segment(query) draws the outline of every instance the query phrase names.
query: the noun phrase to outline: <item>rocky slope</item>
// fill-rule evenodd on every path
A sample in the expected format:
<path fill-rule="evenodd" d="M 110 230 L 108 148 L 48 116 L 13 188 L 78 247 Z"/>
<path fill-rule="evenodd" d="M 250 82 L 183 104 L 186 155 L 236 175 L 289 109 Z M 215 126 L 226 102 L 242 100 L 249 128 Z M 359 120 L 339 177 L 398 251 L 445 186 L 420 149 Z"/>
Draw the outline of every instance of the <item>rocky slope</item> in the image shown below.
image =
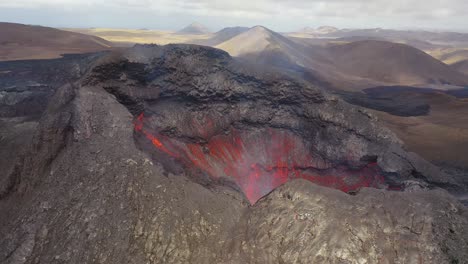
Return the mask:
<path fill-rule="evenodd" d="M 441 186 L 456 190 L 465 188 L 430 164 L 402 149 L 397 138 L 380 126 L 371 114 L 350 106 L 312 86 L 273 71 L 262 71 L 234 61 L 222 50 L 189 45 L 139 46 L 121 53 L 117 52 L 97 59 L 79 80 L 62 86 L 56 92 L 41 119 L 29 150 L 8 177 L 12 184 L 0 201 L 0 234 L 7 239 L 0 241 L 0 263 L 297 263 L 302 262 L 325 263 L 462 263 L 467 259 L 468 217 L 466 209 L 445 191 L 436 187 Z"/>
<path fill-rule="evenodd" d="M 7 176 L 13 169 L 15 164 L 15 160 L 31 142 L 32 136 L 36 130 L 39 120 L 46 109 L 50 99 L 55 92 L 57 88 L 67 83 L 78 80 L 86 71 L 91 61 L 105 53 L 96 53 L 98 54 L 78 55 L 68 55 L 61 59 L 5 62 L 0 62 L 0 142 L 2 147 L 0 149 L 0 197 L 8 187 L 9 182 Z"/>

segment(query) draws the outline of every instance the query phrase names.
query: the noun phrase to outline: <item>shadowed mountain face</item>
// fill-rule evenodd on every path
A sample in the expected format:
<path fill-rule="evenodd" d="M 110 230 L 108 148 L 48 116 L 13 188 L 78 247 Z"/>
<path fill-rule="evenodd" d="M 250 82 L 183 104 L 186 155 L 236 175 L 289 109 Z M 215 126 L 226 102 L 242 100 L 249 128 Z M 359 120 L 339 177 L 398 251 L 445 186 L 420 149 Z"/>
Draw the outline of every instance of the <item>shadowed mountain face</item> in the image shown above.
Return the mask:
<path fill-rule="evenodd" d="M 420 158 L 403 150 L 397 139 L 366 111 L 346 104 L 316 87 L 274 71 L 263 70 L 238 62 L 221 50 L 191 45 L 169 45 L 165 46 L 137 46 L 128 50 L 97 57 L 84 64 L 78 78 L 71 78 L 50 97 L 27 151 L 8 175 L 0 200 L 0 232 L 6 239 L 0 240 L 0 261 L 7 263 L 48 263 L 59 261 L 70 263 L 152 263 L 324 263 L 341 263 L 344 257 L 350 262 L 376 263 L 380 261 L 406 263 L 416 260 L 426 263 L 451 263 L 467 259 L 468 217 L 466 209 L 438 185 L 453 190 L 466 188 Z"/>
<path fill-rule="evenodd" d="M 95 52 L 109 49 L 113 46 L 110 42 L 98 37 L 46 27 L 17 24 L 0 22 L 0 60 L 38 59 L 57 58 L 63 54 L 70 53 L 74 54 L 78 53 Z"/>

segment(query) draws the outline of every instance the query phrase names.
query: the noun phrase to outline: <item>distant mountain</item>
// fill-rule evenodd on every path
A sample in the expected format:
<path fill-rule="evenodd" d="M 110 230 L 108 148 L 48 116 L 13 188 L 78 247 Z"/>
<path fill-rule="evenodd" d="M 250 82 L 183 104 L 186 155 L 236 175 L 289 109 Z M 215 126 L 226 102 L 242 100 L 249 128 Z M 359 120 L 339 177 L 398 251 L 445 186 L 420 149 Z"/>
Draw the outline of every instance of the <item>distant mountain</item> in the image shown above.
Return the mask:
<path fill-rule="evenodd" d="M 338 69 L 347 74 L 381 82 L 410 85 L 423 84 L 437 84 L 468 85 L 468 78 L 460 73 L 455 71 L 447 65 L 435 59 L 424 52 L 410 46 L 403 44 L 381 41 L 368 40 L 370 41 L 360 41 L 342 45 L 336 45 L 328 47 L 329 53 Z"/>
<path fill-rule="evenodd" d="M 452 68 L 462 73 L 463 73 L 468 76 L 468 60 L 463 60 L 451 65 Z"/>
<path fill-rule="evenodd" d="M 209 30 L 203 25 L 199 23 L 195 22 L 178 31 L 177 33 L 182 34 L 195 34 L 193 35 L 200 34 L 206 34 L 210 33 L 210 30 Z"/>
<path fill-rule="evenodd" d="M 272 63 L 275 65 L 288 66 L 297 66 L 310 68 L 314 68 L 314 64 L 326 61 L 330 63 L 325 57 L 322 50 L 314 47 L 310 47 L 294 41 L 280 34 L 262 26 L 256 26 L 216 46 L 218 48 L 225 50 L 233 56 L 247 58 L 257 63 Z"/>
<path fill-rule="evenodd" d="M 227 27 L 215 33 L 214 33 L 213 37 L 209 38 L 210 39 L 195 40 L 190 42 L 190 43 L 195 44 L 209 46 L 215 46 L 224 42 L 250 29 L 247 27 Z"/>
<path fill-rule="evenodd" d="M 256 26 L 216 46 L 218 48 L 225 50 L 232 56 L 238 57 L 256 64 L 263 64 L 288 70 L 300 73 L 307 80 L 324 84 L 325 79 L 333 79 L 338 78 L 339 74 L 325 54 L 326 50 L 322 48 L 309 46 L 292 40 L 282 35 L 262 26 Z"/>
<path fill-rule="evenodd" d="M 294 48 L 295 44 L 294 42 L 285 37 L 262 26 L 256 26 L 236 36 L 221 44 L 217 45 L 217 47 L 229 52 L 233 56 L 239 56 L 261 52 L 263 52 L 269 49 L 271 50 L 276 49 L 286 50 L 292 52 L 291 48 Z"/>
<path fill-rule="evenodd" d="M 46 27 L 0 22 L 0 60 L 36 59 L 52 58 L 56 58 L 65 53 L 79 53 L 92 52 L 111 48 L 114 45 L 110 42 L 98 37 Z"/>
<path fill-rule="evenodd" d="M 292 68 L 303 67 L 314 68 L 309 62 L 308 57 L 313 56 L 313 52 L 308 47 L 295 42 L 284 36 L 269 29 L 262 26 L 255 26 L 244 32 L 216 46 L 216 47 L 227 51 L 231 56 L 240 57 L 256 63 L 261 63 L 284 68 Z M 317 56 L 317 61 L 321 60 Z"/>

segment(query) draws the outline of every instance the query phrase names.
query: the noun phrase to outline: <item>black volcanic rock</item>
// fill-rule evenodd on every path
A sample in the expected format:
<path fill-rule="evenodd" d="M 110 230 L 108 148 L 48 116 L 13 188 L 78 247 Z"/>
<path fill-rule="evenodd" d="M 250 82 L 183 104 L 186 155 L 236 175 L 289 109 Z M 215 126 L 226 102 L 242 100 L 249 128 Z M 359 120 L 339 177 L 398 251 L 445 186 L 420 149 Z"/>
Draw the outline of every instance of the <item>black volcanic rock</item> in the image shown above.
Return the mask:
<path fill-rule="evenodd" d="M 8 190 L 13 182 L 6 176 L 10 174 L 14 168 L 16 159 L 31 143 L 32 137 L 38 126 L 38 122 L 48 105 L 57 88 L 63 86 L 64 84 L 76 81 L 87 71 L 92 61 L 106 53 L 95 53 L 97 54 L 66 55 L 60 59 L 15 61 L 7 62 L 0 62 L 0 141 L 1 145 L 0 152 L 0 198 Z"/>
<path fill-rule="evenodd" d="M 455 189 L 463 188 L 432 165 L 402 149 L 397 138 L 380 125 L 371 114 L 342 102 L 315 87 L 279 73 L 238 63 L 221 50 L 189 45 L 163 46 L 139 46 L 98 59 L 80 80 L 61 86 L 56 92 L 42 116 L 28 152 L 8 176 L 12 185 L 0 199 L 0 248 L 0 262 L 11 263 L 287 263 L 373 263 L 384 262 L 461 263 L 468 258 L 468 210 L 437 185 Z M 311 182 L 348 191 L 352 194 L 316 185 Z M 244 181 L 252 175 L 257 182 Z M 404 191 L 386 191 L 399 187 Z"/>
<path fill-rule="evenodd" d="M 65 55 L 64 58 L 44 60 L 30 60 L 18 61 L 0 62 L 0 117 L 17 117 L 32 116 L 36 118 L 40 116 L 45 109 L 49 100 L 56 88 L 61 86 L 66 83 L 78 80 L 87 70 L 92 61 L 105 54 L 105 52 L 88 54 Z"/>

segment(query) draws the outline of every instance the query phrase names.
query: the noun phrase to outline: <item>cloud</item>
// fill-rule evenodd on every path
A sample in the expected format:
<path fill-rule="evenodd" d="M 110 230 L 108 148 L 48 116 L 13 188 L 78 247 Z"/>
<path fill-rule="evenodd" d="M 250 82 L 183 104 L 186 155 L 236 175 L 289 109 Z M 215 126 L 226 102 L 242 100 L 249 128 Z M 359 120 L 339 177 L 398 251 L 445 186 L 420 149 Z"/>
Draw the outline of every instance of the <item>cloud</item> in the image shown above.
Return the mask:
<path fill-rule="evenodd" d="M 301 25 L 306 26 L 323 24 L 327 22 L 332 22 L 342 25 L 365 27 L 366 24 L 387 27 L 401 26 L 402 23 L 411 26 L 418 26 L 439 27 L 443 25 L 447 27 L 461 28 L 465 16 L 464 11 L 468 9 L 468 0 L 391 0 L 329 0 L 325 1 L 301 0 L 243 0 L 231 1 L 209 0 L 68 0 L 0 0 L 0 16 L 6 8 L 10 9 L 23 10 L 31 9 L 44 12 L 91 13 L 97 18 L 99 14 L 108 18 L 112 15 L 120 15 L 120 24 L 130 23 L 129 19 L 139 14 L 148 18 L 152 15 L 156 17 L 179 16 L 184 23 L 187 18 L 211 22 L 218 21 L 214 24 L 223 24 L 223 20 L 232 23 L 244 24 L 257 23 L 268 25 L 278 25 L 283 28 Z"/>

